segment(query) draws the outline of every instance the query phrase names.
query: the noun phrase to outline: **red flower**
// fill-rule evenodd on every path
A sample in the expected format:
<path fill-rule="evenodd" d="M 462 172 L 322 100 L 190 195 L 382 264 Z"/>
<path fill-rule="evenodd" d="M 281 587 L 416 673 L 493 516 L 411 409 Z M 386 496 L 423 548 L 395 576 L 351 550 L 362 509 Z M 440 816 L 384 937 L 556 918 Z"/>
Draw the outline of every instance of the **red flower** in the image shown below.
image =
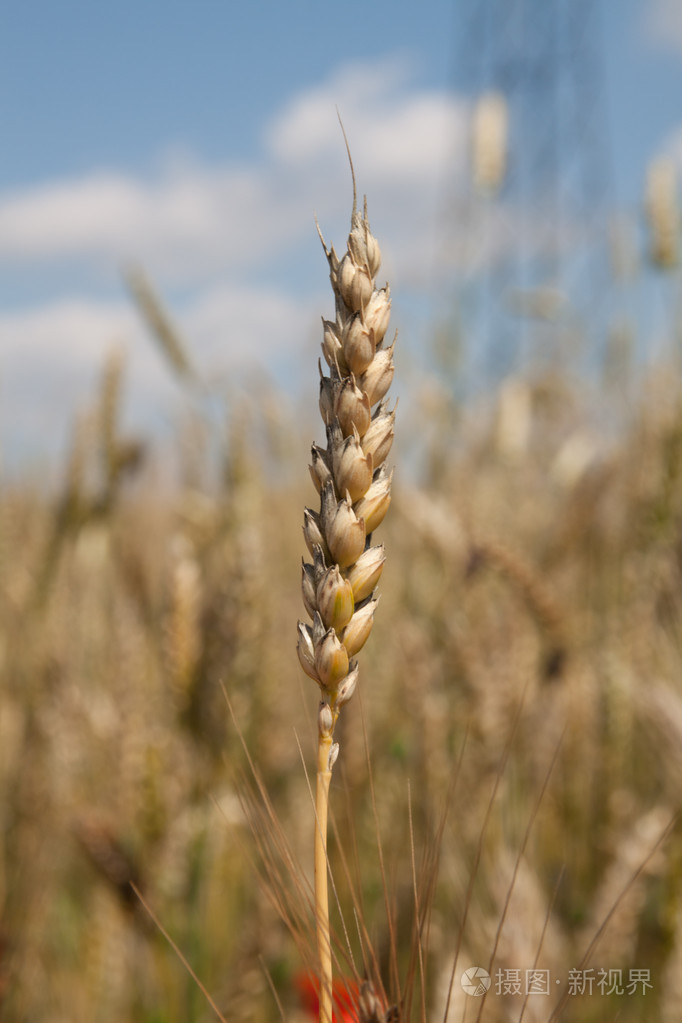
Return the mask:
<path fill-rule="evenodd" d="M 355 982 L 336 978 L 333 982 L 333 1023 L 358 1023 L 358 1015 L 356 1009 L 358 994 L 358 988 Z M 302 1007 L 312 1020 L 317 1021 L 319 1016 L 319 978 L 309 973 L 301 972 L 294 977 L 294 982 L 300 998 Z"/>

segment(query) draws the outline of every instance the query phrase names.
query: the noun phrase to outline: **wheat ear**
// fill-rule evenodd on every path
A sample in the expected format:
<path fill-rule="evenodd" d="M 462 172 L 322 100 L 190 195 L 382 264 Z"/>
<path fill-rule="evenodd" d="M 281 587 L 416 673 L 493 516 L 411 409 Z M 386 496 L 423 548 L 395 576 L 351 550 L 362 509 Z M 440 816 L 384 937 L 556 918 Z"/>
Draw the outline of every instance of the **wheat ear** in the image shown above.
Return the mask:
<path fill-rule="evenodd" d="M 320 511 L 305 508 L 303 533 L 313 563 L 303 562 L 302 579 L 303 602 L 313 624 L 298 623 L 298 655 L 304 671 L 319 684 L 321 695 L 318 717 L 315 852 L 315 900 L 320 979 L 320 1023 L 332 1022 L 332 966 L 327 887 L 327 823 L 330 780 L 340 746 L 332 738 L 341 708 L 351 699 L 357 684 L 358 666 L 354 658 L 369 637 L 377 604 L 375 589 L 385 561 L 384 545 L 371 546 L 371 534 L 382 521 L 391 501 L 391 477 L 384 464 L 393 440 L 395 411 L 389 411 L 384 399 L 393 377 L 393 343 L 388 347 L 384 341 L 390 317 L 390 294 L 388 285 L 378 290 L 374 284 L 381 256 L 378 243 L 370 231 L 365 200 L 362 215 L 357 210 L 354 181 L 354 202 L 346 253 L 340 260 L 333 247 L 328 250 L 320 232 L 320 237 L 329 265 L 336 306 L 335 321 L 324 320 L 322 349 L 330 374 L 325 377 L 320 360 L 320 411 L 326 427 L 327 447 L 313 445 L 310 472 L 320 498 Z"/>

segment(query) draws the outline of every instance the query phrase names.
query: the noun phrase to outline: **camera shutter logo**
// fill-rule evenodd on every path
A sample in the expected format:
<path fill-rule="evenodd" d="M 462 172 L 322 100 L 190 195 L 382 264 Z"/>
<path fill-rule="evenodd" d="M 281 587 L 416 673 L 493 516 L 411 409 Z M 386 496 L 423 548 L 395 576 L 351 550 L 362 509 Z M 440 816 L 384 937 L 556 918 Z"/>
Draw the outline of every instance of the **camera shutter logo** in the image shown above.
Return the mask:
<path fill-rule="evenodd" d="M 483 996 L 487 992 L 491 985 L 491 980 L 490 975 L 486 969 L 474 966 L 467 969 L 461 976 L 461 985 L 466 994 L 477 997 Z"/>

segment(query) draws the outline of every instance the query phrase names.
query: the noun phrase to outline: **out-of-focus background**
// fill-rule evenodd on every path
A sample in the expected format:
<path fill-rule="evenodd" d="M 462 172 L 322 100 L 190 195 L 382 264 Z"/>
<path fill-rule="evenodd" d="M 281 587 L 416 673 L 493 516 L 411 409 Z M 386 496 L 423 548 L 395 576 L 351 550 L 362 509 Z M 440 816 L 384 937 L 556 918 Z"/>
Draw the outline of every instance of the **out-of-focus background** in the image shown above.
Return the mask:
<path fill-rule="evenodd" d="M 333 786 L 336 972 L 349 989 L 368 972 L 407 1018 L 513 1020 L 682 1019 L 682 847 L 677 823 L 682 783 L 682 404 L 679 175 L 682 158 L 682 8 L 673 0 L 435 0 L 422 3 L 140 4 L 64 3 L 3 6 L 0 21 L 0 1021 L 175 1023 L 216 1017 L 162 932 L 165 927 L 229 1021 L 277 1019 L 308 1019 L 305 970 L 315 966 L 309 888 L 314 820 L 306 778 L 318 695 L 295 658 L 304 506 L 317 500 L 306 470 L 310 441 L 324 441 L 317 406 L 320 317 L 334 314 L 327 267 L 315 228 L 343 251 L 353 196 L 340 116 L 392 290 L 398 408 L 393 506 L 378 535 L 388 549 L 375 628 L 361 656 L 361 694 L 344 710 Z M 486 1000 L 466 994 L 459 977 L 474 965 L 492 975 Z M 415 890 L 422 927 L 423 955 L 415 954 Z"/>

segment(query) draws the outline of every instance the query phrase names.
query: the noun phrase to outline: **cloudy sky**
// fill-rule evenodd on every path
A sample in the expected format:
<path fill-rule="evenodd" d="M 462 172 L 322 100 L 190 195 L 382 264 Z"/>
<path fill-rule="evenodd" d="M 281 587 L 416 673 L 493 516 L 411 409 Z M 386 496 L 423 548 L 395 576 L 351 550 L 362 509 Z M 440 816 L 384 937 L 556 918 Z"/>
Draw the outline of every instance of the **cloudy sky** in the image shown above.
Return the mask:
<path fill-rule="evenodd" d="M 457 226 L 447 214 L 450 190 L 466 175 L 470 94 L 457 62 L 468 47 L 462 13 L 474 0 L 424 0 L 420 3 L 294 0 L 283 3 L 159 0 L 97 4 L 82 0 L 0 4 L 0 445 L 5 465 L 38 464 L 62 447 L 74 410 L 85 405 L 107 353 L 119 345 L 127 352 L 127 416 L 131 424 L 152 430 L 174 418 L 180 393 L 139 319 L 123 284 L 124 267 L 142 265 L 176 317 L 202 375 L 251 387 L 260 364 L 291 399 L 316 392 L 314 360 L 321 314 L 331 315 L 326 269 L 315 231 L 316 215 L 328 241 L 343 245 L 352 194 L 337 110 L 341 113 L 352 148 L 360 190 L 369 196 L 371 220 L 385 253 L 384 269 L 394 292 L 394 319 L 413 346 L 423 344 L 435 316 L 434 270 Z M 682 5 L 676 0 L 603 0 L 603 39 L 598 48 L 604 77 L 604 121 L 614 204 L 632 214 L 640 205 L 647 163 L 662 151 L 682 162 Z"/>

